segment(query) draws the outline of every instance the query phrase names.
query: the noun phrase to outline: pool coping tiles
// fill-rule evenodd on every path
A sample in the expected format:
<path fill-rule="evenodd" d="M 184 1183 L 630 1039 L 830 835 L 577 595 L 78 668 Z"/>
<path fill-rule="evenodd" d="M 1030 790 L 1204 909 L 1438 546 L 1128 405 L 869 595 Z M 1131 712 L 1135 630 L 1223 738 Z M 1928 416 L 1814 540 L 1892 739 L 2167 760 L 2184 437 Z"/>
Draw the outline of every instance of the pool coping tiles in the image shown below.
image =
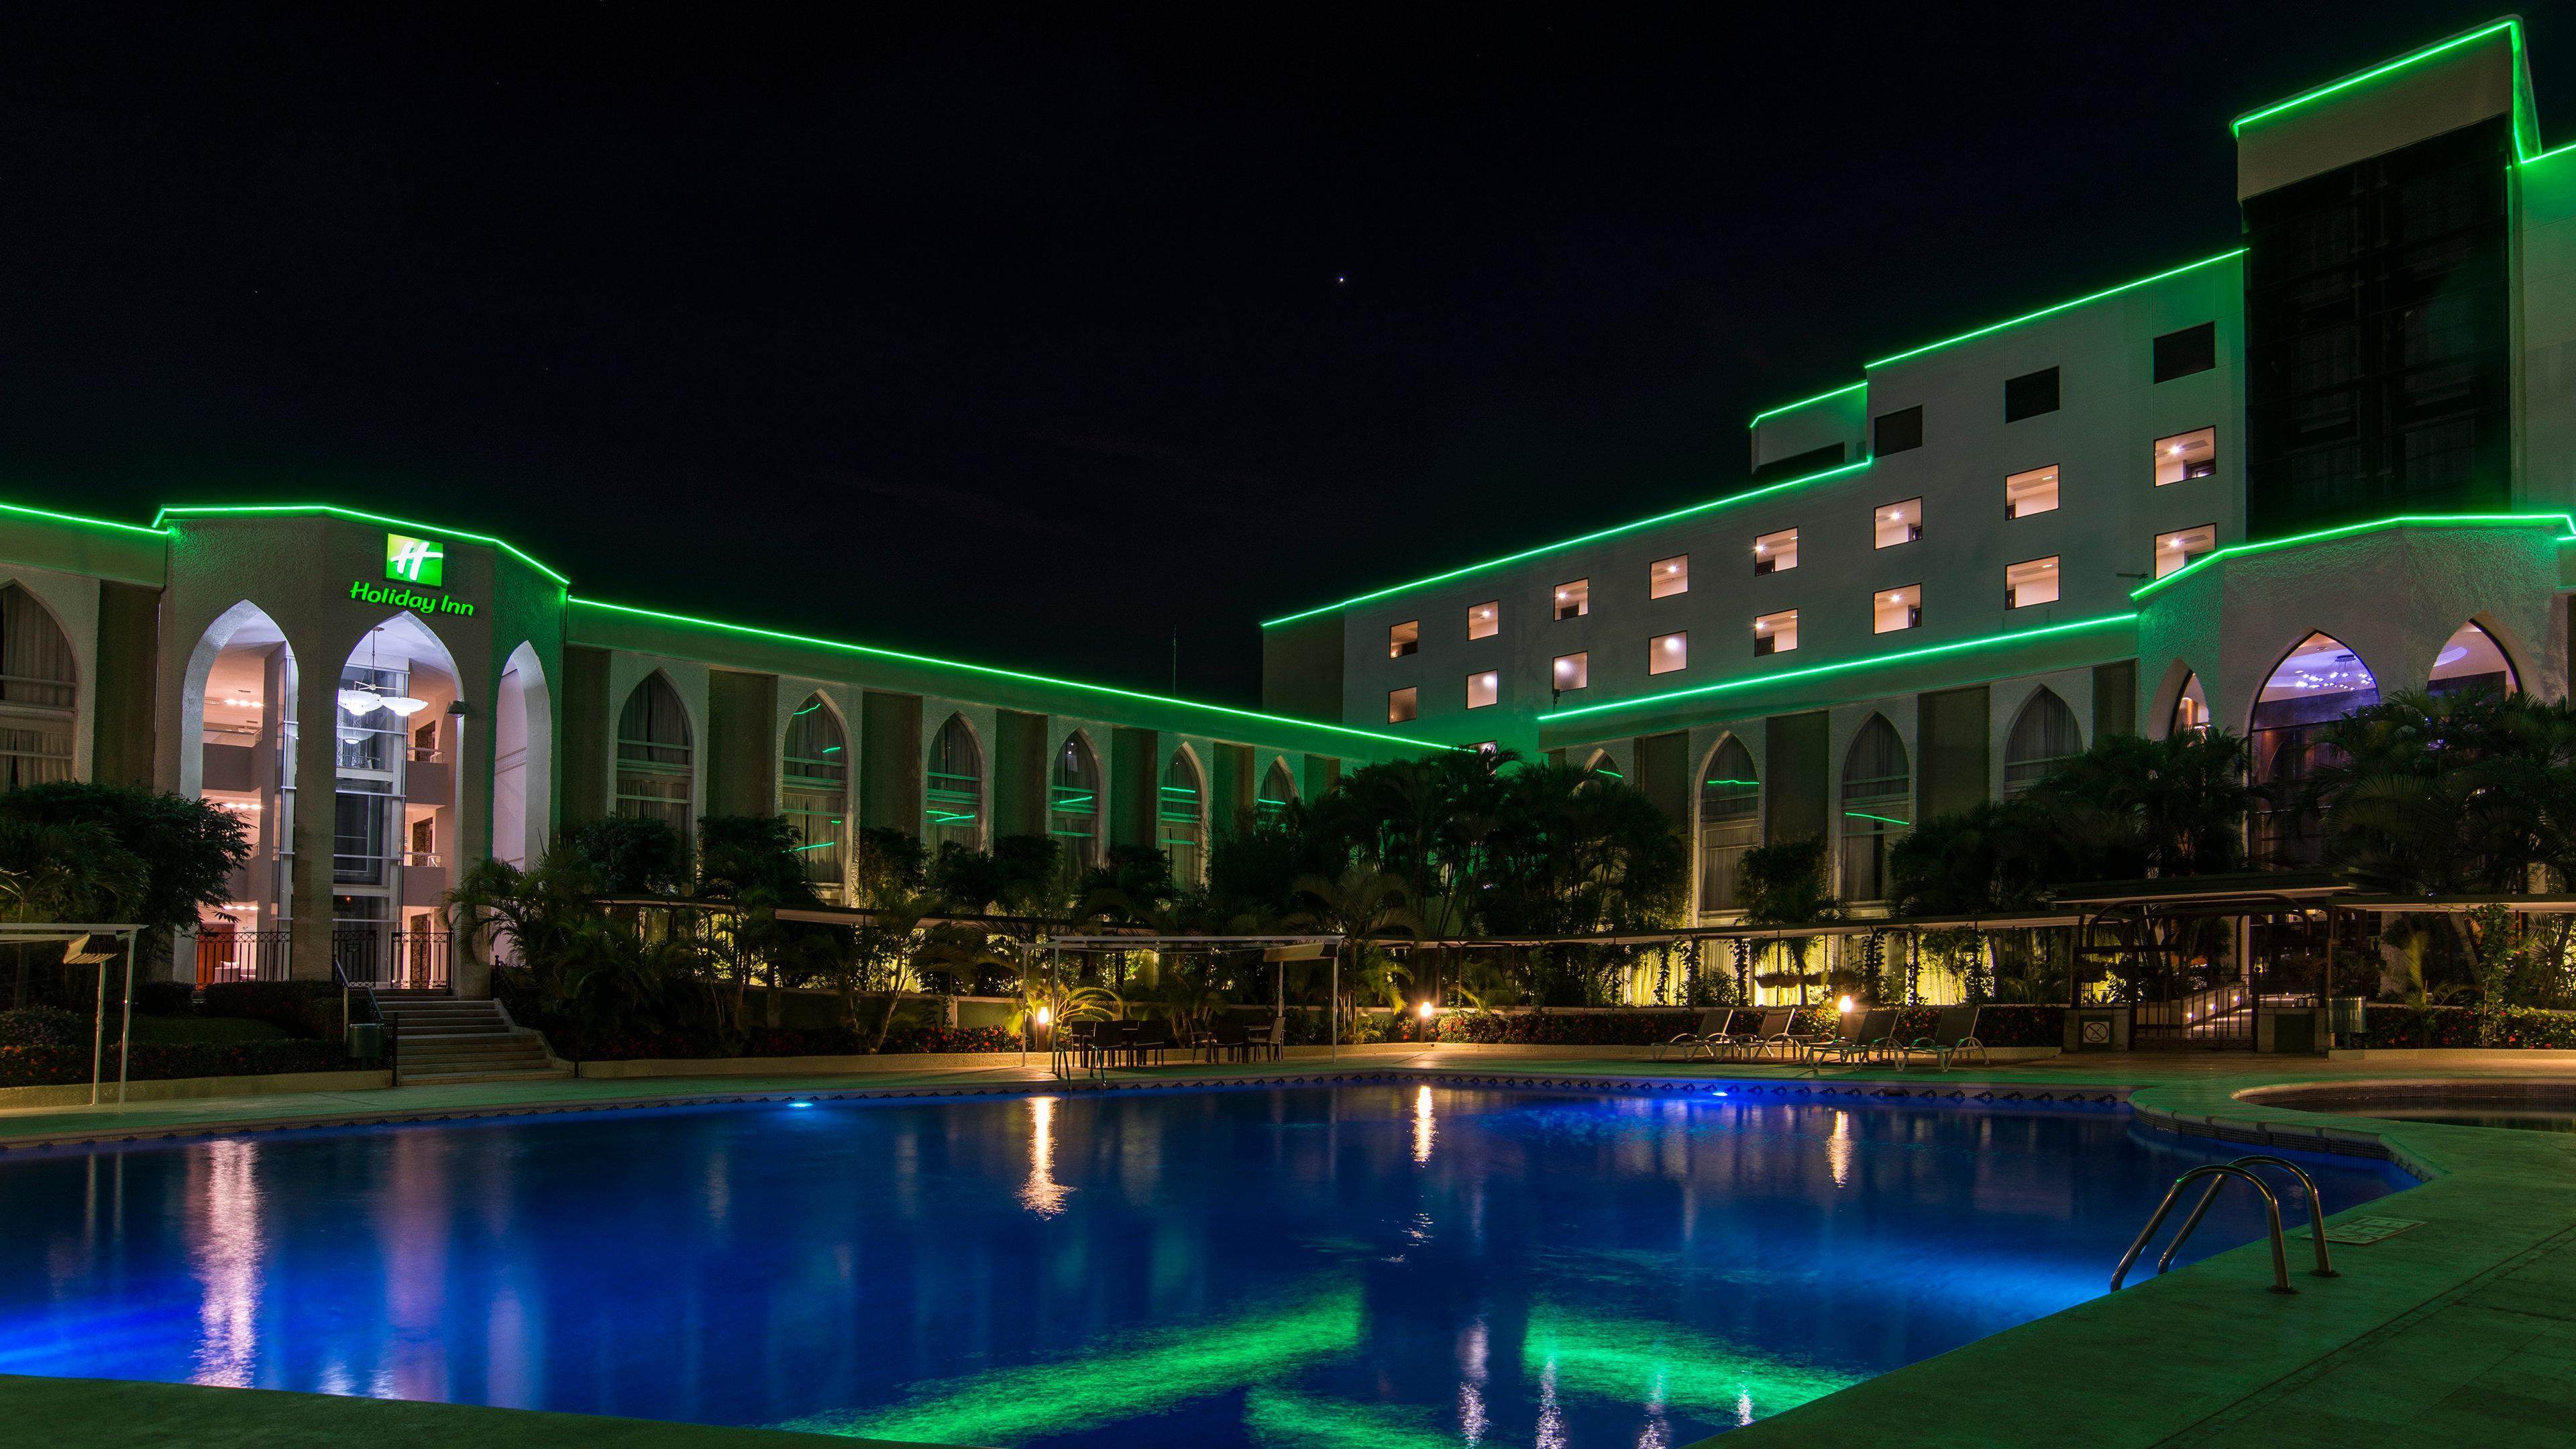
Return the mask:
<path fill-rule="evenodd" d="M 2576 1087 L 2576 1072 L 2556 1063 L 2381 1066 L 2310 1058 L 2062 1057 L 1944 1074 L 1754 1066 L 1478 1056 L 1473 1065 L 1420 1052 L 1351 1062 L 1121 1070 L 1106 1081 L 1055 1079 L 1041 1067 L 956 1068 L 901 1076 L 662 1079 L 577 1079 L 138 1104 L 126 1109 L 40 1109 L 0 1113 L 0 1148 L 65 1147 L 316 1128 L 798 1100 L 891 1100 L 1393 1081 L 1542 1089 L 1962 1106 L 2130 1106 L 2143 1127 L 2239 1144 L 2388 1159 L 2421 1183 L 2369 1207 L 2423 1225 L 2367 1246 L 2339 1246 L 2336 1279 L 2295 1275 L 2296 1296 L 2270 1294 L 2268 1247 L 2253 1243 L 1849 1387 L 1702 1444 L 1751 1449 L 1774 1443 L 2285 1447 L 2354 1441 L 2576 1445 L 2576 1179 L 2576 1136 L 2330 1114 L 2244 1096 L 2266 1088 L 2414 1086 L 2542 1078 Z M 198 1445 L 309 1442 L 472 1445 L 552 1440 L 718 1449 L 815 1437 L 437 1405 L 274 1393 L 269 1410 L 196 1419 Z M 0 1412 L 41 1399 L 64 1444 L 135 1442 L 128 1407 L 156 1394 L 239 1395 L 252 1391 L 0 1377 Z"/>

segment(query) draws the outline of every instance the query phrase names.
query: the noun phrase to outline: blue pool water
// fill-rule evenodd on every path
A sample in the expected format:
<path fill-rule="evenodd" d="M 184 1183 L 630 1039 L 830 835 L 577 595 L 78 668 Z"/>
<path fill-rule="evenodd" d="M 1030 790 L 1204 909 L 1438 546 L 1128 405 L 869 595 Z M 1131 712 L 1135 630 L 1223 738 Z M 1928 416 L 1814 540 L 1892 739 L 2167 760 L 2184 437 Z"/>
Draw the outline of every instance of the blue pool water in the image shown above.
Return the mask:
<path fill-rule="evenodd" d="M 2222 1145 L 2147 1133 L 2116 1109 L 1851 1106 L 1368 1084 L 1079 1096 L 738 1106 L 296 1133 L 0 1159 L 0 1372 L 121 1377 L 394 1396 L 1006 1446 L 1675 1446 L 2094 1296 L 2166 1183 L 2187 1166 L 2235 1155 Z M 2377 1163 L 2314 1160 L 2330 1211 L 2407 1183 Z M 2203 1253 L 2256 1238 L 2255 1210 L 2231 1197 L 2193 1243 Z"/>

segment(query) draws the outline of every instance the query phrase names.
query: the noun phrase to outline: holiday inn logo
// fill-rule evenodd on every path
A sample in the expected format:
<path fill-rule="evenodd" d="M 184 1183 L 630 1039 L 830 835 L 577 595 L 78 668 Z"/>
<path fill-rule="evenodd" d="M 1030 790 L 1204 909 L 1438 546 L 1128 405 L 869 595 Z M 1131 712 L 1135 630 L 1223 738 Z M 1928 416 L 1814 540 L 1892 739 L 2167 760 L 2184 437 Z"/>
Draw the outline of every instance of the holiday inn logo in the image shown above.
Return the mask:
<path fill-rule="evenodd" d="M 386 538 L 385 578 L 392 581 L 436 587 L 443 584 L 443 549 L 439 541 L 389 533 Z"/>

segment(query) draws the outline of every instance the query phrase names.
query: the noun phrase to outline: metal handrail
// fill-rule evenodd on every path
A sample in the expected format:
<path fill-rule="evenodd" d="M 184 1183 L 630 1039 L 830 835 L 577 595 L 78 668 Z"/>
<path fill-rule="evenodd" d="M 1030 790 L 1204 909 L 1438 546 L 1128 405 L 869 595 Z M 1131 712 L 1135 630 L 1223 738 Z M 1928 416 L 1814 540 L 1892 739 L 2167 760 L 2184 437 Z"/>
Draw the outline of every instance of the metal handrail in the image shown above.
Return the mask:
<path fill-rule="evenodd" d="M 2311 1276 L 2328 1277 L 2341 1276 L 2332 1266 L 2323 1225 L 2325 1215 L 2319 1192 L 2312 1177 L 2294 1162 L 2277 1156 L 2259 1154 L 2239 1157 L 2228 1163 L 2230 1167 L 2276 1166 L 2287 1170 L 2296 1177 L 2305 1192 L 2309 1210 L 2311 1233 L 2315 1243 L 2316 1266 Z M 2213 1181 L 2178 1232 L 2174 1242 L 2159 1261 L 2157 1271 L 2163 1273 L 2182 1244 L 2204 1216 L 2221 1186 Z"/>
<path fill-rule="evenodd" d="M 2247 1168 L 2228 1164 L 2202 1166 L 2187 1171 L 2171 1186 L 2144 1229 L 2123 1256 L 2110 1281 L 2110 1291 L 2118 1292 L 2127 1274 L 2160 1227 L 2186 1186 L 2198 1179 L 2235 1177 L 2246 1182 L 2261 1196 L 2265 1206 L 2275 1277 L 2272 1291 L 2289 1295 L 2298 1291 L 2289 1285 L 2286 1264 L 2286 1253 L 2277 1199 L 2269 1186 Z M 2198 1219 L 2197 1212 L 2176 1237 L 2176 1250 Z M 2170 1249 L 2159 1264 L 2159 1273 L 2174 1254 Z"/>

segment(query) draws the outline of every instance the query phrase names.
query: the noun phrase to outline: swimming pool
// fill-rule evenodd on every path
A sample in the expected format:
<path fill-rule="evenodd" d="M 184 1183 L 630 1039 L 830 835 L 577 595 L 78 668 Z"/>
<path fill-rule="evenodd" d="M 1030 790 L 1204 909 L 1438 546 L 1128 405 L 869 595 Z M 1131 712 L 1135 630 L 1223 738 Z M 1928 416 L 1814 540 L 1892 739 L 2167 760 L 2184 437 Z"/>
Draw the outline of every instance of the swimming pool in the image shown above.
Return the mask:
<path fill-rule="evenodd" d="M 1004 1446 L 1678 1445 L 2099 1294 L 2120 1252 L 2175 1173 L 2242 1149 L 2144 1131 L 2114 1108 L 1830 1105 L 1702 1094 L 1616 1095 L 1377 1082 L 1328 1086 L 706 1107 L 263 1135 L 0 1158 L 0 1372 L 136 1378 L 369 1394 Z M 2375 1161 L 2310 1158 L 2331 1211 L 2411 1181 Z M 2195 1256 L 2256 1237 L 2255 1212 L 2234 1194 L 2194 1238 Z"/>

